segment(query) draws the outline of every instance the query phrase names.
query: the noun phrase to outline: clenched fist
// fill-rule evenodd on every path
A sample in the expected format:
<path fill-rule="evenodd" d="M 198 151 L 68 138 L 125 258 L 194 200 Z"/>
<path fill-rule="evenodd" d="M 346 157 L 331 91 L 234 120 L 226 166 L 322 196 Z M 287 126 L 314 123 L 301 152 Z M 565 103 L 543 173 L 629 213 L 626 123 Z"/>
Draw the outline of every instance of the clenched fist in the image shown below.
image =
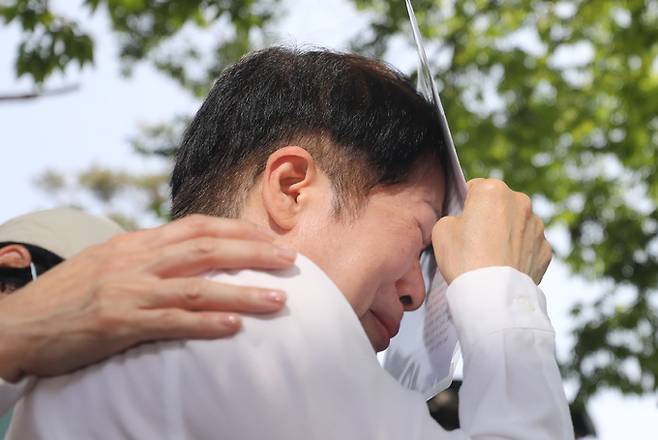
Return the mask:
<path fill-rule="evenodd" d="M 494 179 L 473 179 L 467 183 L 468 191 L 462 216 L 445 216 L 437 222 L 433 228 L 432 237 L 438 268 L 448 283 L 467 271 L 492 266 L 510 266 L 528 275 L 538 284 L 541 280 L 552 258 L 552 249 L 545 237 L 543 223 L 533 212 L 530 198 L 525 194 L 513 191 L 502 181 Z"/>

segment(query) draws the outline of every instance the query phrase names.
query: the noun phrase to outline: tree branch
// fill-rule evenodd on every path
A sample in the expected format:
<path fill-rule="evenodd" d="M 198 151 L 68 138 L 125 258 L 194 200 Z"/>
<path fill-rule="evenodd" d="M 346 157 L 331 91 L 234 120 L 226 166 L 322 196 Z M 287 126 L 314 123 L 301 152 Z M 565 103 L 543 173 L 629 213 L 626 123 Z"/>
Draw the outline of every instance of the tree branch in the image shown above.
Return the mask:
<path fill-rule="evenodd" d="M 60 95 L 70 93 L 76 91 L 80 88 L 80 84 L 72 84 L 56 88 L 41 90 L 36 90 L 32 92 L 4 95 L 0 95 L 0 102 L 5 101 L 14 101 L 27 100 Z"/>

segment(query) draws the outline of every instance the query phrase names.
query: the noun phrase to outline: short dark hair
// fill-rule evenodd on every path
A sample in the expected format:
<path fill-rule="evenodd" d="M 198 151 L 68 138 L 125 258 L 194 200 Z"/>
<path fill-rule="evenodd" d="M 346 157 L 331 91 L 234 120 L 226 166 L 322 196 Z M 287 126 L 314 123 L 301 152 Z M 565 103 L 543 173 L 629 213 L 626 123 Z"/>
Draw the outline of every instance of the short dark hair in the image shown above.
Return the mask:
<path fill-rule="evenodd" d="M 437 112 L 433 105 L 418 93 L 409 78 L 384 63 L 357 55 L 321 50 L 303 50 L 275 47 L 252 53 L 222 73 L 187 129 L 178 152 L 171 181 L 173 218 L 177 218 L 193 213 L 237 217 L 248 192 L 264 169 L 268 156 L 282 146 L 295 144 L 307 149 L 322 170 L 328 174 L 336 193 L 334 208 L 337 213 L 348 202 L 355 206 L 375 185 L 403 183 L 421 159 L 436 160 L 437 164 L 448 164 Z"/>
<path fill-rule="evenodd" d="M 42 274 L 62 262 L 63 258 L 52 252 L 39 246 L 29 244 L 20 242 L 0 242 L 0 249 L 10 245 L 19 245 L 23 246 L 30 252 L 31 258 L 36 270 L 37 274 Z M 4 268 L 0 267 L 0 294 L 5 293 L 10 293 L 22 287 L 32 280 L 29 268 L 22 269 L 8 268 Z"/>

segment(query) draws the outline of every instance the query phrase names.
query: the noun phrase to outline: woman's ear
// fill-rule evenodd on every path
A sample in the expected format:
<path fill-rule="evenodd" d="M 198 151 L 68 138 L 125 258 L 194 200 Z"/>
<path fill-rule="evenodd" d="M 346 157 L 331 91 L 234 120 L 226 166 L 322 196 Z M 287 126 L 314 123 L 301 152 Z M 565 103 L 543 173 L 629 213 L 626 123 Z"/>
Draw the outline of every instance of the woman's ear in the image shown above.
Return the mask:
<path fill-rule="evenodd" d="M 13 268 L 25 268 L 29 266 L 32 261 L 31 253 L 25 246 L 18 244 L 10 244 L 0 248 L 0 267 Z"/>
<path fill-rule="evenodd" d="M 263 173 L 261 188 L 263 202 L 271 223 L 279 229 L 285 231 L 291 230 L 297 224 L 300 213 L 308 206 L 308 201 L 314 187 L 318 185 L 318 174 L 317 166 L 311 155 L 303 148 L 296 146 L 287 146 L 277 150 L 269 156 L 265 169 Z"/>

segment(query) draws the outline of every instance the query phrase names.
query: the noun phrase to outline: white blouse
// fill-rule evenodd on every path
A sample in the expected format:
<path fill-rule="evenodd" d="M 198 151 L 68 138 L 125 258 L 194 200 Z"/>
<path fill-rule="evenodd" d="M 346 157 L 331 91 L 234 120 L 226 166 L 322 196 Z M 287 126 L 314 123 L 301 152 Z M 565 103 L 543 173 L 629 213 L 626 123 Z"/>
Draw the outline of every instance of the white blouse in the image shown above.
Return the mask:
<path fill-rule="evenodd" d="M 573 433 L 566 399 L 554 354 L 554 333 L 546 313 L 544 295 L 528 277 L 509 267 L 486 268 L 464 274 L 451 283 L 446 297 L 458 332 L 464 359 L 464 379 L 460 394 L 460 430 L 446 432 L 430 417 L 423 396 L 403 388 L 380 366 L 363 329 L 349 304 L 328 277 L 308 259 L 300 255 L 294 268 L 281 272 L 240 271 L 213 275 L 217 281 L 282 289 L 288 293 L 287 307 L 276 316 L 245 316 L 242 330 L 233 338 L 210 341 L 174 341 L 143 345 L 98 364 L 65 376 L 40 380 L 16 406 L 8 439 L 138 438 L 143 439 L 252 439 L 256 440 L 367 439 L 511 439 L 536 440 L 573 439 Z M 0 384 L 1 409 L 6 409 L 26 385 Z"/>

